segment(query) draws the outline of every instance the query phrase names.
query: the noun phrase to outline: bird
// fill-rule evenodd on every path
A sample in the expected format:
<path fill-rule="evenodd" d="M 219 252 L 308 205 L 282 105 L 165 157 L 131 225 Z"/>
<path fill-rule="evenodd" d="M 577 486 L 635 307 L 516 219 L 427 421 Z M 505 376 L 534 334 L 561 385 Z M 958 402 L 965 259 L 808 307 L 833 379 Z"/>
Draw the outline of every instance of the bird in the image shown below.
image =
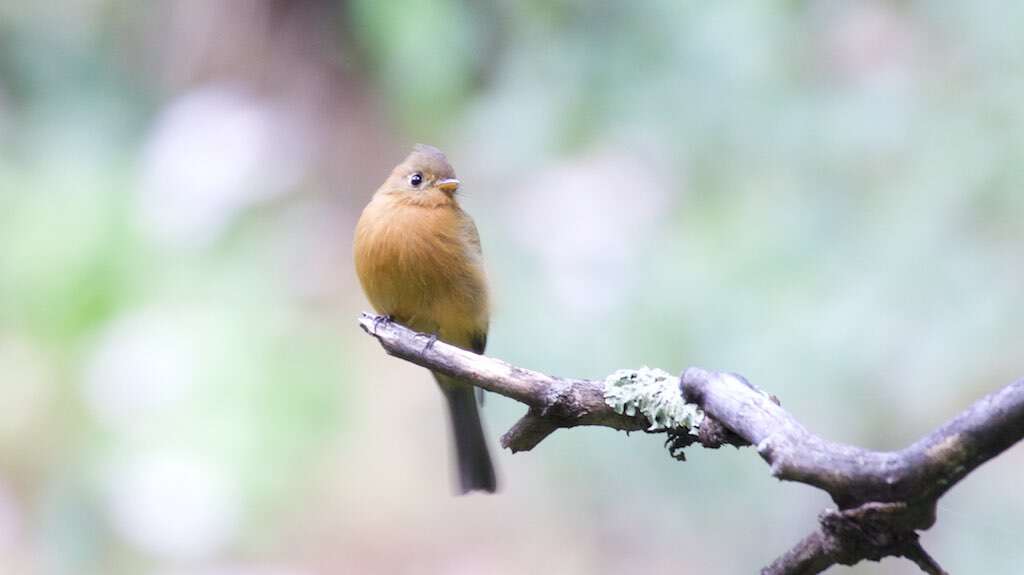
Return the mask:
<path fill-rule="evenodd" d="M 436 147 L 417 143 L 406 158 L 394 168 L 363 211 L 355 228 L 354 253 L 356 272 L 365 295 L 376 312 L 409 328 L 449 344 L 481 354 L 486 348 L 490 316 L 488 284 L 483 262 L 480 238 L 474 221 L 460 206 L 457 195 L 461 185 L 445 154 Z M 459 495 L 475 491 L 494 493 L 497 487 L 495 472 L 484 434 L 474 387 L 470 384 L 440 373 L 432 373 L 447 403 L 454 443 Z"/>

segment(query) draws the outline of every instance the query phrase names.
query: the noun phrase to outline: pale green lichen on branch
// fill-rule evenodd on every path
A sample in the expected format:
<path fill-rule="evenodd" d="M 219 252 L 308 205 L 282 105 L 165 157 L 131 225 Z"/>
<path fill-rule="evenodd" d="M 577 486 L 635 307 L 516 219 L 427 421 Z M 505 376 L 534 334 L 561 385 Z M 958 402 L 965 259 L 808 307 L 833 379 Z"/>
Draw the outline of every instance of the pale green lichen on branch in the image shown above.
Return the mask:
<path fill-rule="evenodd" d="M 663 370 L 646 366 L 639 369 L 621 369 L 605 378 L 604 398 L 606 403 L 618 413 L 627 416 L 642 415 L 652 423 L 646 431 L 660 431 L 683 428 L 695 435 L 705 415 L 696 405 L 685 403 L 679 389 L 679 379 Z"/>

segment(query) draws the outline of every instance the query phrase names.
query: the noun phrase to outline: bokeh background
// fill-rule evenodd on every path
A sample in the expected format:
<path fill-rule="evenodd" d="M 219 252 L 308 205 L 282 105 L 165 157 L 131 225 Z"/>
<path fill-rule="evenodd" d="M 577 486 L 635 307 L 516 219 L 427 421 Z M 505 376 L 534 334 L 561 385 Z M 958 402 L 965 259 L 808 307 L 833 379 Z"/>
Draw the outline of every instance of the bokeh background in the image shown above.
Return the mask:
<path fill-rule="evenodd" d="M 375 188 L 416 141 L 445 148 L 464 183 L 463 203 L 479 224 L 496 300 L 489 352 L 517 364 L 562 375 L 600 378 L 618 368 L 651 365 L 678 372 L 690 364 L 737 371 L 776 394 L 801 421 L 830 438 L 880 449 L 901 448 L 981 396 L 1024 374 L 1024 62 L 1024 4 L 1012 2 L 687 2 L 272 0 L 146 2 L 70 0 L 0 3 L 0 573 L 176 575 L 752 573 L 807 532 L 827 499 L 807 487 L 777 483 L 751 450 L 693 451 L 685 465 L 670 460 L 658 438 L 588 428 L 560 432 L 526 455 L 496 454 L 503 490 L 497 497 L 453 498 L 442 401 L 425 371 L 387 357 L 355 324 L 366 304 L 354 276 L 350 252 L 354 222 Z M 939 524 L 923 536 L 927 546 L 954 573 L 1020 573 L 1024 452 L 1018 447 L 975 473 L 941 502 Z M 493 395 L 485 408 L 493 443 L 524 409 Z M 915 573 L 911 563 L 889 560 L 836 573 Z"/>

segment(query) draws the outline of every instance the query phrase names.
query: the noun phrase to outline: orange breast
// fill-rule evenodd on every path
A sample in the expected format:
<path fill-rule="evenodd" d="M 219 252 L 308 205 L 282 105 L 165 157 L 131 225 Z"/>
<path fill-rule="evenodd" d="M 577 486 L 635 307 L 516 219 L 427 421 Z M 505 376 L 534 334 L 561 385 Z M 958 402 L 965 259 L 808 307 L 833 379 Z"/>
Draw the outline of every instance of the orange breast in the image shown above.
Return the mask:
<path fill-rule="evenodd" d="M 357 273 L 365 293 L 377 312 L 388 315 L 413 329 L 437 334 L 440 339 L 467 348 L 474 333 L 486 333 L 488 320 L 487 286 L 478 248 L 467 234 L 468 216 L 455 206 L 436 207 L 407 204 L 379 195 L 365 209 L 357 225 L 354 250 Z"/>

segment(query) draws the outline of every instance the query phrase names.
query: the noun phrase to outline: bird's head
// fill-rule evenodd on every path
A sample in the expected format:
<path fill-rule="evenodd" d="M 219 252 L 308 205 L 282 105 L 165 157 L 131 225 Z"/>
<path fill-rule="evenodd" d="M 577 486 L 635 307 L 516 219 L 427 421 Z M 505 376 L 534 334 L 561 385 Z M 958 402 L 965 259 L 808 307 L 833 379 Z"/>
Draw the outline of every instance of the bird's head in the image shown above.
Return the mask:
<path fill-rule="evenodd" d="M 412 151 L 392 172 L 382 189 L 384 193 L 405 195 L 411 199 L 415 198 L 427 200 L 432 197 L 438 199 L 445 198 L 452 199 L 458 190 L 460 183 L 455 174 L 444 153 L 431 145 L 417 144 Z"/>

